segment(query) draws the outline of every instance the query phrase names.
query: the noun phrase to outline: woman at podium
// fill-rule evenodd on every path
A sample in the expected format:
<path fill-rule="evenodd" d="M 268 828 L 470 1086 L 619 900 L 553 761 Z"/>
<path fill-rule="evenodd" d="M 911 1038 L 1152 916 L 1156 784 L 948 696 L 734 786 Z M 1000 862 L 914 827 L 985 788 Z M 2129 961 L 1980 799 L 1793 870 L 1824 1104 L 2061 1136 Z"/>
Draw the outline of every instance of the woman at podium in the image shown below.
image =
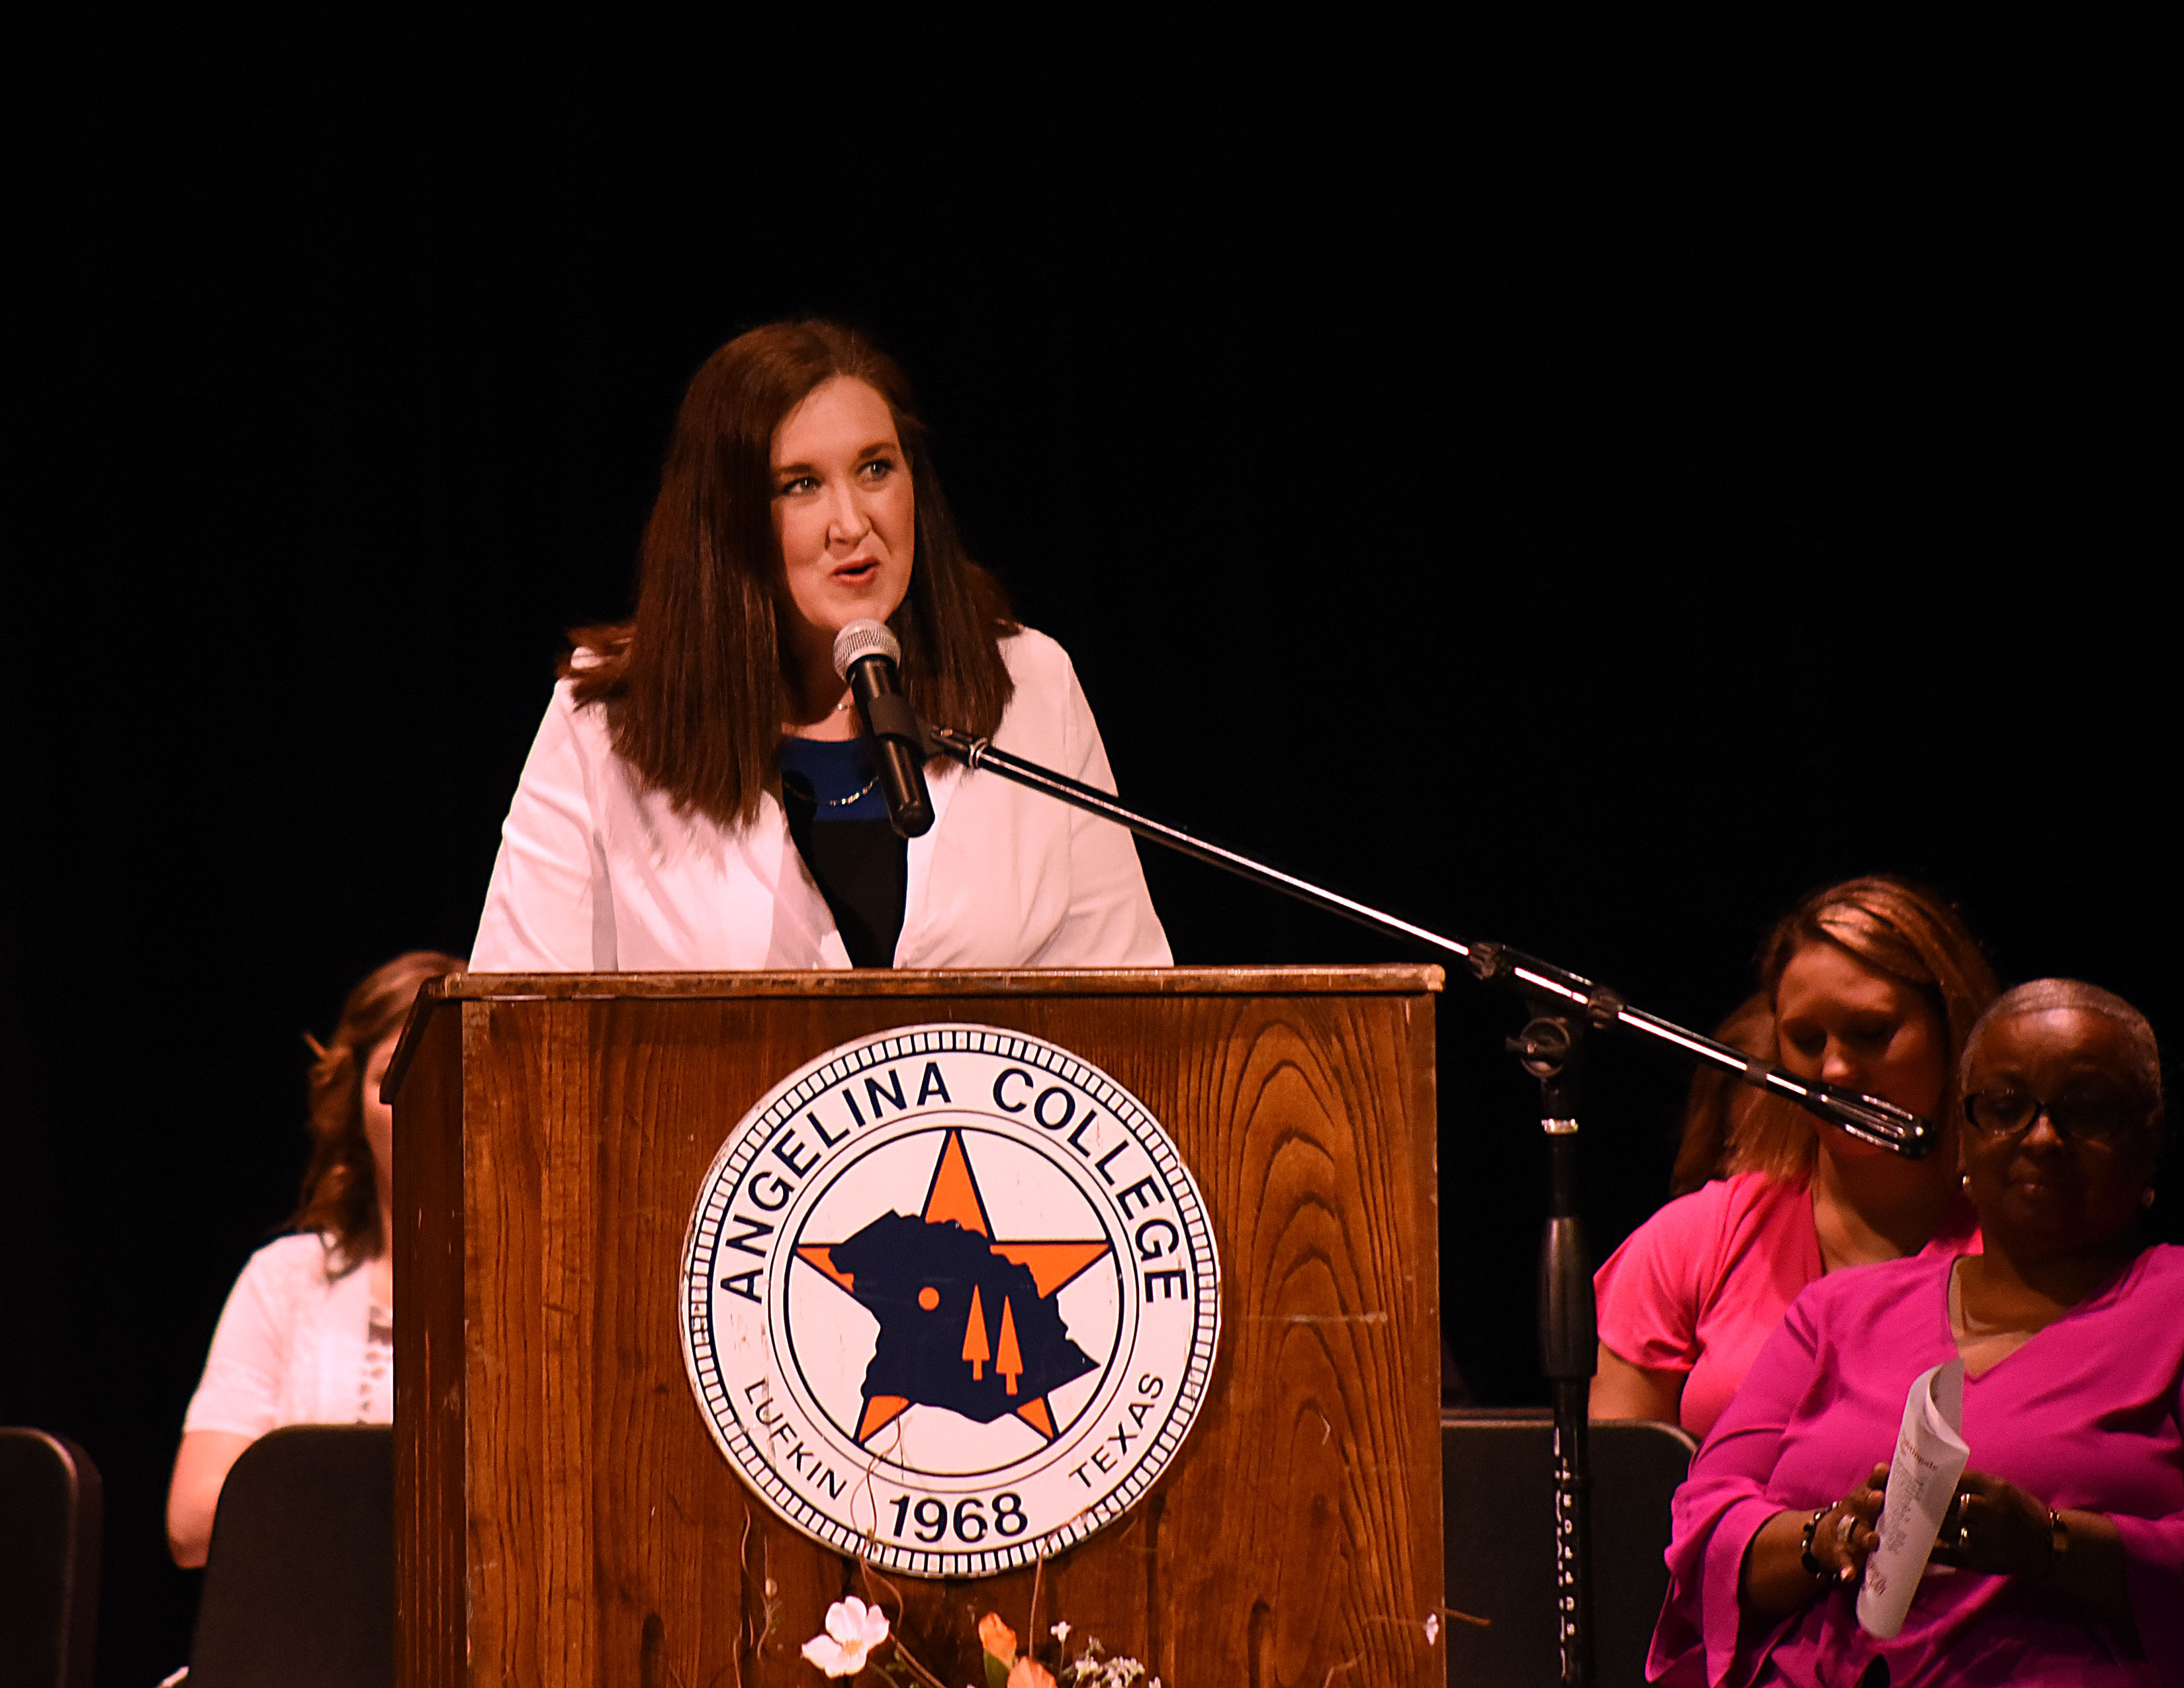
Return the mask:
<path fill-rule="evenodd" d="M 201 1383 L 188 1407 L 167 1505 L 170 1551 L 181 1566 L 204 1563 L 219 1496 L 230 1469 L 248 1444 L 272 1429 L 292 1423 L 389 1423 L 393 1421 L 392 1108 L 379 1099 L 380 1083 L 420 986 L 463 969 L 456 956 L 421 950 L 399 956 L 369 974 L 350 994 L 332 1039 L 320 1047 L 310 1078 L 309 1128 L 314 1145 L 292 1231 L 256 1251 L 240 1274 L 218 1324 Z"/>
<path fill-rule="evenodd" d="M 897 837 L 832 649 L 840 628 L 860 619 L 883 621 L 901 643 L 901 686 L 913 709 L 1088 783 L 1113 789 L 1100 735 L 1067 656 L 1052 640 L 1014 621 L 997 582 L 963 553 L 901 370 L 858 333 L 809 320 L 756 328 L 716 351 L 694 379 L 680 409 L 640 553 L 636 611 L 629 622 L 578 630 L 511 804 L 471 960 L 480 972 L 1168 965 L 1172 959 L 1128 834 L 1000 778 L 937 762 L 928 770 L 934 822 L 916 838 Z"/>

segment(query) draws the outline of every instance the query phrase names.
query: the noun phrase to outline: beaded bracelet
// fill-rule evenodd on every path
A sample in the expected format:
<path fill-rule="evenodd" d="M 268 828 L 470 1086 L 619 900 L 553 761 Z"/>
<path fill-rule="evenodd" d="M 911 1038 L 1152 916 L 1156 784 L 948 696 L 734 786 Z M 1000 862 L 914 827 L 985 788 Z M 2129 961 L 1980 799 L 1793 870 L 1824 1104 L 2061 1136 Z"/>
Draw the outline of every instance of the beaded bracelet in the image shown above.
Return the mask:
<path fill-rule="evenodd" d="M 1817 1579 L 1826 1580 L 1830 1574 L 1815 1558 L 1812 1551 L 1819 1523 L 1833 1507 L 1823 1507 L 1815 1512 L 1803 1529 L 1801 1545 L 1801 1563 L 1807 1574 Z"/>

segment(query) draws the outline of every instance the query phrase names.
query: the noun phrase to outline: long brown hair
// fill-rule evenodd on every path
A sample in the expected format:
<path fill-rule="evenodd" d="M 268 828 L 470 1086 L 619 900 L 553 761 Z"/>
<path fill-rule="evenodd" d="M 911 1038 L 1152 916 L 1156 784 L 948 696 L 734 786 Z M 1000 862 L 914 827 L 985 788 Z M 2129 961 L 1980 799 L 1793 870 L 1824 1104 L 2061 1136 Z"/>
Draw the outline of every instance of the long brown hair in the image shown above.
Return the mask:
<path fill-rule="evenodd" d="M 775 775 L 776 750 L 790 705 L 776 608 L 784 582 L 772 515 L 772 439 L 783 421 L 819 384 L 838 376 L 865 382 L 889 404 L 911 476 L 916 511 L 915 555 L 909 593 L 889 624 L 901 643 L 903 689 L 919 713 L 984 736 L 995 730 L 1013 690 L 998 641 L 1016 627 L 1000 585 L 964 554 L 902 370 L 860 333 L 822 320 L 777 323 L 749 331 L 714 352 L 693 380 L 678 412 L 656 500 L 642 542 L 636 614 L 630 622 L 572 631 L 574 650 L 561 667 L 580 704 L 605 702 L 615 750 L 679 811 L 698 810 L 725 827 L 749 823 Z"/>
<path fill-rule="evenodd" d="M 1959 1058 L 1974 1024 L 1997 992 L 1997 979 L 1979 944 L 1956 911 L 1939 894 L 1892 877 L 1869 875 L 1812 893 L 1776 923 L 1758 953 L 1759 1000 L 1766 1009 L 1765 1026 L 1751 1028 L 1766 1057 L 1779 1064 L 1780 1055 L 1773 1010 L 1782 973 L 1797 951 L 1815 942 L 1836 944 L 1867 967 L 1907 983 L 1925 997 L 1946 1033 L 1945 1086 L 1938 1125 L 1947 1131 L 1959 1107 L 1956 1074 Z M 1729 1119 L 1724 1172 L 1758 1171 L 1786 1183 L 1808 1176 L 1818 1149 L 1814 1117 L 1787 1100 L 1757 1092 Z"/>
<path fill-rule="evenodd" d="M 400 1028 L 423 983 L 465 970 L 465 961 L 439 951 L 415 951 L 400 955 L 367 975 L 348 994 L 335 1031 L 325 1045 L 312 1044 L 318 1056 L 310 1072 L 308 1126 L 314 1147 L 290 1230 L 319 1232 L 343 1271 L 376 1256 L 386 1245 L 376 1195 L 374 1165 L 363 1114 L 363 1074 L 374 1049 Z"/>

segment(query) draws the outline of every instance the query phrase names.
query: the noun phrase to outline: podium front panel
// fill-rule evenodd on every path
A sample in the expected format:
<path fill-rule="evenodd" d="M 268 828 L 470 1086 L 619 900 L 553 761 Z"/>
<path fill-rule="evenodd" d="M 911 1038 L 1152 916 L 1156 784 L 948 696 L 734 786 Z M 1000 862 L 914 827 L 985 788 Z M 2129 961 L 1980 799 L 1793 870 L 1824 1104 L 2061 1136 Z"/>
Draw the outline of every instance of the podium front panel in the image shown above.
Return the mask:
<path fill-rule="evenodd" d="M 845 1593 L 881 1603 L 921 1662 L 950 1684 L 983 1682 L 975 1624 L 989 1610 L 1041 1644 L 1056 1621 L 1178 1687 L 1443 1681 L 1434 1011 L 1439 968 L 1386 968 L 458 977 L 421 1000 L 396 1056 L 398 1680 L 408 1688 L 464 1684 L 806 1684 L 821 1680 L 799 1652 Z M 1206 1407 L 1152 1492 L 1106 1530 L 1034 1568 L 970 1582 L 884 1576 L 789 1528 L 751 1495 L 716 1446 L 688 1385 L 677 1312 L 682 1246 L 694 1197 L 726 1136 L 777 1083 L 828 1049 L 897 1027 L 949 1021 L 1006 1028 L 1056 1043 L 1113 1076 L 1166 1126 L 1204 1192 L 1223 1267 L 1223 1333 Z"/>

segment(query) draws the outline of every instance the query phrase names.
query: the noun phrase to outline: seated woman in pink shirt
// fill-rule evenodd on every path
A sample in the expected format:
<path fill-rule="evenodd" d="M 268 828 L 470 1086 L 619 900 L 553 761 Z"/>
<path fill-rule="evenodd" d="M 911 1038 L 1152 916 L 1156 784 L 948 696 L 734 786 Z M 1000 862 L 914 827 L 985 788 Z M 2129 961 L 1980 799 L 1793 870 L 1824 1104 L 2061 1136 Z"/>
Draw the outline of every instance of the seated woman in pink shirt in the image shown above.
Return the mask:
<path fill-rule="evenodd" d="M 1654 1636 L 1648 1680 L 1696 1688 L 1763 1682 L 1800 1688 L 1983 1688 L 1999 1684 L 2140 1688 L 2184 1681 L 2184 1248 L 2146 1245 L 2140 1231 L 2164 1130 L 2159 1052 L 2145 1019 L 2108 991 L 2052 978 L 2011 990 L 1978 1022 L 1964 1060 L 1959 1167 L 1982 1228 L 1985 1251 L 1967 1257 L 1905 1259 L 1828 1279 L 1800 1295 L 1700 1453 L 1675 1501 L 1670 1591 Z M 1886 1472 L 1913 1379 L 1957 1359 L 1965 1366 L 1961 1424 L 1970 1452 L 1930 1568 L 1917 1585 L 1899 1635 L 1876 1638 L 1857 1619 L 1856 1590 L 1877 1538 Z"/>
<path fill-rule="evenodd" d="M 1807 898 L 1777 925 L 1763 947 L 1754 1050 L 1791 1072 L 1877 1095 L 1939 1123 L 1946 1137 L 1941 1150 L 1916 1162 L 1860 1141 L 1783 1100 L 1753 1092 L 1730 1100 L 1726 1175 L 1670 1202 L 1624 1243 L 1596 1274 L 1601 1351 L 1590 1406 L 1596 1418 L 1658 1418 L 1703 1439 L 1798 1292 L 1829 1271 L 1925 1252 L 1955 1254 L 1977 1248 L 1975 1223 L 1959 1188 L 1954 1142 L 1956 1061 L 1972 1025 L 1996 994 L 1992 972 L 1963 922 L 1933 894 L 1877 876 L 1846 882 Z"/>

